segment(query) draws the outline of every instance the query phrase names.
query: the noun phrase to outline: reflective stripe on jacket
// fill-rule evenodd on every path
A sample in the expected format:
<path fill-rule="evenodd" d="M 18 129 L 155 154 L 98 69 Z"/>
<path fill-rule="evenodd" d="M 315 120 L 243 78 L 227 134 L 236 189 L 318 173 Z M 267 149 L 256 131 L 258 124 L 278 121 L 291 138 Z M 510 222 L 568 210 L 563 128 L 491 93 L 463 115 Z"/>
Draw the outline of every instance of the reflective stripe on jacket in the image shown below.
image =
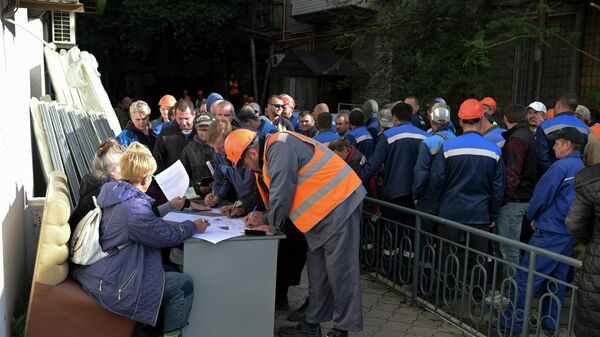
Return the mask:
<path fill-rule="evenodd" d="M 280 141 L 285 142 L 288 137 L 294 137 L 314 147 L 314 154 L 311 160 L 299 169 L 297 186 L 294 192 L 294 197 L 289 213 L 289 217 L 296 227 L 303 233 L 307 232 L 354 192 L 361 184 L 360 179 L 342 159 L 322 144 L 302 135 L 292 132 L 282 131 L 271 136 L 266 140 L 263 162 L 263 178 L 266 189 L 270 188 L 273 172 L 270 172 L 269 161 L 267 157 L 268 148 L 275 142 Z M 258 184 L 264 204 L 268 207 L 268 195 L 259 180 Z"/>

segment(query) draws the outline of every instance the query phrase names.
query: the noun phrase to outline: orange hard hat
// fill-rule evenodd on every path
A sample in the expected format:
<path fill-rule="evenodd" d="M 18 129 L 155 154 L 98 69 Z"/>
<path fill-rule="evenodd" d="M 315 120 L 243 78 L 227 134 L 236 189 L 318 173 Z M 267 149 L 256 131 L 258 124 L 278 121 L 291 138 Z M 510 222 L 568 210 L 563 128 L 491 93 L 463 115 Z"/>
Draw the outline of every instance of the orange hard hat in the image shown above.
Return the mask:
<path fill-rule="evenodd" d="M 459 118 L 464 120 L 481 118 L 483 116 L 484 112 L 482 104 L 478 100 L 471 98 L 464 101 L 460 106 L 458 114 Z"/>
<path fill-rule="evenodd" d="M 496 111 L 497 109 L 497 104 L 495 100 L 491 97 L 484 97 L 480 102 L 481 104 L 486 105 L 493 107 L 493 110 Z"/>
<path fill-rule="evenodd" d="M 229 134 L 225 140 L 224 145 L 225 152 L 226 156 L 235 166 L 242 157 L 247 147 L 252 143 L 256 136 L 257 132 L 251 130 L 245 129 L 238 129 L 233 131 Z"/>
<path fill-rule="evenodd" d="M 158 105 L 160 106 L 164 106 L 170 108 L 175 105 L 177 101 L 174 96 L 170 95 L 163 95 L 159 101 Z"/>
<path fill-rule="evenodd" d="M 546 120 L 553 118 L 555 114 L 555 110 L 554 108 L 550 108 L 549 110 L 548 108 L 546 115 L 544 117 L 545 121 Z"/>

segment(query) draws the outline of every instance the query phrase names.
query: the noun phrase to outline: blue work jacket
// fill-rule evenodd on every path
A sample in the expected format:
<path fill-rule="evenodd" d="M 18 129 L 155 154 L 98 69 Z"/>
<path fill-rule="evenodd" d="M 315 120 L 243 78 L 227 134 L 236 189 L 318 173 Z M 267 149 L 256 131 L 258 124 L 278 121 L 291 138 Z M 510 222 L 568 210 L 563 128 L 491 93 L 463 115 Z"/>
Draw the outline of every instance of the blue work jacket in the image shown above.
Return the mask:
<path fill-rule="evenodd" d="M 384 164 L 384 173 L 382 193 L 382 197 L 387 200 L 405 196 L 412 195 L 412 191 L 414 170 L 421 142 L 427 138 L 427 133 L 416 127 L 410 122 L 404 122 L 385 131 L 379 135 L 377 144 L 372 156 L 360 173 L 360 177 L 364 183 L 374 176 L 381 165 Z"/>
<path fill-rule="evenodd" d="M 440 150 L 442 145 L 446 140 L 456 138 L 455 134 L 447 128 L 433 130 L 429 133 L 429 137 L 421 142 L 419 149 L 417 160 L 414 170 L 413 193 L 413 199 L 419 200 L 418 209 L 431 213 L 436 213 L 439 206 L 436 198 L 432 194 L 430 182 L 431 168 L 435 156 Z"/>
<path fill-rule="evenodd" d="M 504 167 L 500 148 L 495 144 L 484 139 L 478 132 L 468 131 L 462 135 L 444 142 L 441 149 L 436 156 L 432 165 L 431 182 L 432 186 L 431 190 L 434 196 L 440 200 L 439 216 L 445 218 L 468 225 L 476 225 L 489 224 L 497 218 L 502 202 L 504 190 Z"/>
<path fill-rule="evenodd" d="M 581 156 L 583 155 L 585 146 L 587 143 L 589 132 L 589 127 L 583 122 L 576 118 L 572 112 L 563 112 L 550 119 L 543 122 L 540 127 L 543 131 L 546 137 L 550 134 L 566 127 L 575 127 L 582 135 L 582 142 L 580 149 Z M 554 144 L 554 140 L 548 139 L 548 156 L 551 162 L 555 162 L 556 160 L 555 154 L 553 150 Z"/>
<path fill-rule="evenodd" d="M 338 139 L 341 137 L 335 132 L 330 130 L 326 130 L 328 131 L 320 132 L 312 138 L 327 146 L 334 140 Z"/>
<path fill-rule="evenodd" d="M 372 154 L 375 147 L 375 142 L 370 132 L 363 126 L 354 129 L 348 130 L 344 137 L 348 139 L 351 145 L 354 145 L 366 158 L 370 158 Z"/>
<path fill-rule="evenodd" d="M 528 220 L 535 220 L 535 225 L 536 229 L 563 234 L 568 234 L 565 224 L 565 220 L 576 193 L 572 187 L 572 183 L 575 176 L 584 166 L 581 156 L 579 152 L 575 152 L 552 164 L 548 170 L 540 179 L 534 190 L 530 203 L 527 215 Z"/>
<path fill-rule="evenodd" d="M 505 138 L 502 135 L 502 133 L 507 131 L 507 130 L 494 125 L 486 132 L 483 136 L 484 139 L 494 143 L 499 147 L 502 148 L 505 142 Z"/>

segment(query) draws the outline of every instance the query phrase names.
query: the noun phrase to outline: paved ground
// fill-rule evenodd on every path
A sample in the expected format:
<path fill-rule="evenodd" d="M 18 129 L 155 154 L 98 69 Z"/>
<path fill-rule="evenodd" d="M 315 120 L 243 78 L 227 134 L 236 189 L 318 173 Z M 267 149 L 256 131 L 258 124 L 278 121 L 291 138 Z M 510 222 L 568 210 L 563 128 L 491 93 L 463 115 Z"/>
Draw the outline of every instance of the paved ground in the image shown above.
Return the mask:
<path fill-rule="evenodd" d="M 410 305 L 410 300 L 391 291 L 380 284 L 375 282 L 368 276 L 364 275 L 362 278 L 363 300 L 364 328 L 363 332 L 350 334 L 354 337 L 372 336 L 383 337 L 399 337 L 403 336 L 416 337 L 434 336 L 439 337 L 452 337 L 465 336 L 460 330 L 429 312 L 421 308 Z M 302 305 L 307 294 L 306 272 L 301 285 L 290 289 L 288 298 L 289 298 L 291 311 Z M 276 329 L 282 326 L 295 324 L 284 319 L 289 312 L 277 312 L 275 324 Z M 323 326 L 323 334 L 331 327 L 329 323 Z"/>

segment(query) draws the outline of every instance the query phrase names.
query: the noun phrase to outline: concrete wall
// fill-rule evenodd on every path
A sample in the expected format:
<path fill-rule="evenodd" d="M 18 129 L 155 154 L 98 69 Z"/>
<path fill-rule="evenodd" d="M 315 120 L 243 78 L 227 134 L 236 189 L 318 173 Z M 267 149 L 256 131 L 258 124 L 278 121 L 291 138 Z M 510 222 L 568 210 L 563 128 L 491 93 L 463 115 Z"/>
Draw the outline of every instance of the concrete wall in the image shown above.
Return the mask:
<path fill-rule="evenodd" d="M 29 102 L 32 92 L 39 94 L 45 91 L 43 78 L 44 70 L 42 43 L 25 30 L 3 21 L 0 25 L 0 111 L 3 121 L 0 125 L 0 158 L 1 162 L 0 179 L 0 224 L 1 228 L 0 245 L 0 260 L 2 264 L 0 271 L 0 336 L 10 336 L 11 321 L 14 312 L 20 312 L 26 308 L 28 295 L 25 265 L 25 210 L 27 198 L 33 196 L 33 178 Z M 15 21 L 40 37 L 44 34 L 41 19 L 28 20 L 26 9 L 20 9 L 14 17 Z"/>

